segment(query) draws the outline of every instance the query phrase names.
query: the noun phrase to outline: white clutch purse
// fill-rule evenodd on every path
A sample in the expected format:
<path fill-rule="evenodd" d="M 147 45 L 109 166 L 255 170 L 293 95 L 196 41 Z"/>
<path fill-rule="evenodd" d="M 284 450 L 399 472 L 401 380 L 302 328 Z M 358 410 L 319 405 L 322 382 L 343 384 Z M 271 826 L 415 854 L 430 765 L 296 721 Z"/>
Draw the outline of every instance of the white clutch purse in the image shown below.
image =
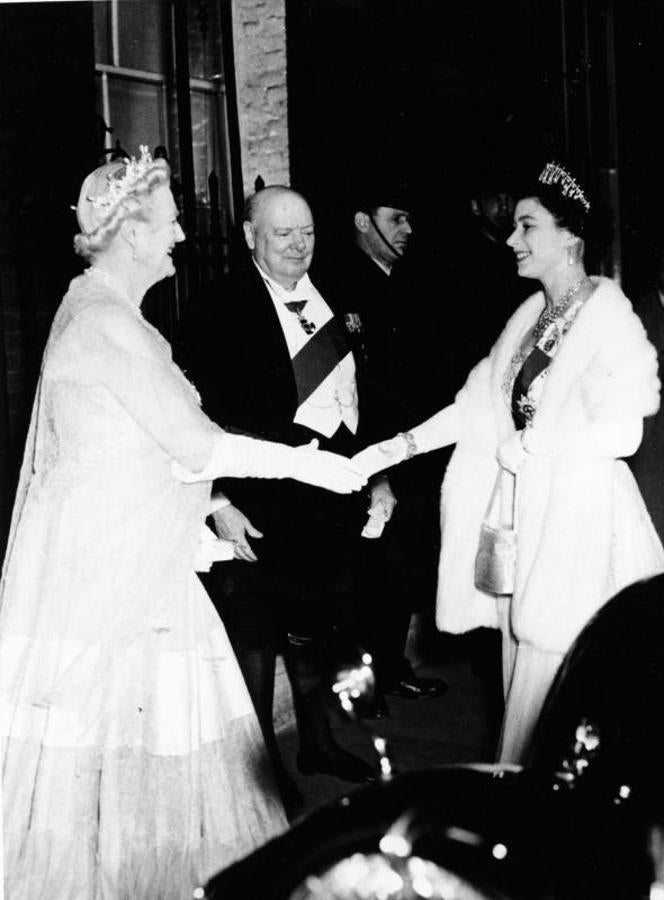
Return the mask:
<path fill-rule="evenodd" d="M 480 529 L 479 541 L 475 564 L 475 586 L 485 592 L 500 595 L 513 594 L 515 580 L 517 531 L 516 524 L 516 476 L 502 468 L 497 476 L 485 517 Z"/>

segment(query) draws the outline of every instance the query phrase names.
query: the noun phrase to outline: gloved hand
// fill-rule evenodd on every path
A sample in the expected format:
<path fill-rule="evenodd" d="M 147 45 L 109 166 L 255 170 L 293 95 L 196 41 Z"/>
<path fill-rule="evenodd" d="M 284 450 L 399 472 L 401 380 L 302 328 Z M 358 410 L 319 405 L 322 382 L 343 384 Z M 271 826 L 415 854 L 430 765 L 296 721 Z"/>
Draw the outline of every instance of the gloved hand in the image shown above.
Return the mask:
<path fill-rule="evenodd" d="M 285 461 L 289 472 L 282 477 L 291 477 L 302 482 L 328 489 L 338 493 L 349 493 L 363 489 L 368 478 L 346 457 L 326 451 L 318 450 L 319 442 L 315 439 L 309 444 L 294 448 L 287 448 L 292 455 L 292 459 Z"/>
<path fill-rule="evenodd" d="M 360 490 L 368 479 L 345 457 L 325 451 L 318 450 L 318 440 L 312 440 L 310 444 L 294 448 L 283 444 L 224 432 L 216 437 L 211 458 L 203 470 L 199 472 L 190 472 L 174 460 L 171 465 L 172 474 L 179 480 L 188 483 L 213 480 L 222 477 L 293 478 L 302 482 L 321 487 L 343 494 Z"/>
<path fill-rule="evenodd" d="M 527 454 L 522 441 L 523 431 L 516 431 L 508 437 L 504 439 L 499 443 L 497 448 L 496 457 L 501 467 L 516 475 L 527 458 Z"/>
<path fill-rule="evenodd" d="M 365 475 L 369 477 L 385 469 L 402 462 L 407 458 L 408 445 L 404 437 L 400 434 L 390 439 L 371 445 L 353 456 L 351 460 L 352 464 Z"/>

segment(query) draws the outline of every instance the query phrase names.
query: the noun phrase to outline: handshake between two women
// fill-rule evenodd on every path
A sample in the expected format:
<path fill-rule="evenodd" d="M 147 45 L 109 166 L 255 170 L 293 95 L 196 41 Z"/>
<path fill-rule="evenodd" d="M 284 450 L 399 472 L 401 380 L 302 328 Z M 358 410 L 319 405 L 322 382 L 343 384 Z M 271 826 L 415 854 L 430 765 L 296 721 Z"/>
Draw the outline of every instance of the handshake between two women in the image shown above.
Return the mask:
<path fill-rule="evenodd" d="M 219 431 L 214 434 L 212 453 L 206 465 L 200 471 L 193 471 L 174 460 L 172 464 L 173 475 L 179 480 L 186 483 L 209 481 L 223 477 L 290 478 L 342 494 L 350 493 L 361 490 L 372 475 L 407 458 L 409 447 L 402 435 L 366 448 L 350 459 L 332 452 L 318 449 L 318 440 L 313 440 L 308 444 L 293 448 L 285 444 Z"/>
<path fill-rule="evenodd" d="M 328 451 L 318 449 L 318 440 L 312 440 L 309 444 L 293 447 L 284 444 L 226 432 L 220 430 L 214 434 L 211 457 L 201 470 L 193 470 L 175 461 L 171 462 L 173 475 L 180 481 L 187 483 L 209 481 L 224 477 L 239 478 L 248 477 L 278 479 L 290 478 L 341 494 L 347 494 L 361 490 L 365 486 L 368 476 L 348 458 Z"/>

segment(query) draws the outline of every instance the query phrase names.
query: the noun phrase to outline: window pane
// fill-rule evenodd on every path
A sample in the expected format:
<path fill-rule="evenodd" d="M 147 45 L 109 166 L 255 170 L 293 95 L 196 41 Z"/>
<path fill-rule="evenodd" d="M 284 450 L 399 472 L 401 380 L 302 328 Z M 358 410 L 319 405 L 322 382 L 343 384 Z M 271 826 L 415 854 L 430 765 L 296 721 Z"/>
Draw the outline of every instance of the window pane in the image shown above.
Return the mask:
<path fill-rule="evenodd" d="M 159 86 L 139 83 L 115 77 L 109 77 L 109 102 L 113 145 L 118 138 L 121 146 L 132 155 L 138 154 L 138 144 L 147 144 L 152 151 L 159 144 L 166 145 L 166 136 L 163 130 L 161 110 L 161 90 Z"/>
<path fill-rule="evenodd" d="M 122 67 L 158 73 L 164 73 L 163 40 L 164 29 L 163 8 L 162 0 L 120 0 L 118 18 L 120 65 Z"/>
<path fill-rule="evenodd" d="M 217 146 L 215 123 L 216 118 L 214 105 L 216 101 L 216 95 L 192 91 L 191 98 L 192 132 L 195 187 L 197 202 L 205 204 L 209 203 L 208 178 L 217 163 L 215 150 Z M 217 174 L 221 179 L 223 174 L 217 170 Z"/>
<path fill-rule="evenodd" d="M 97 146 L 100 151 L 105 148 L 112 147 L 114 143 L 112 135 L 106 131 L 107 122 L 104 108 L 103 87 L 103 82 L 101 74 L 97 73 L 95 77 L 96 103 L 96 108 L 98 116 L 97 123 Z"/>
<path fill-rule="evenodd" d="M 110 19 L 111 13 L 109 0 L 103 0 L 103 2 L 97 2 L 93 3 L 93 8 L 95 44 L 95 62 L 102 64 L 112 64 L 112 59 L 111 32 Z"/>
<path fill-rule="evenodd" d="M 221 59 L 221 31 L 218 3 L 213 0 L 203 3 L 198 0 L 188 0 L 187 12 L 188 18 L 190 76 L 196 78 L 204 78 L 209 79 L 222 73 Z"/>

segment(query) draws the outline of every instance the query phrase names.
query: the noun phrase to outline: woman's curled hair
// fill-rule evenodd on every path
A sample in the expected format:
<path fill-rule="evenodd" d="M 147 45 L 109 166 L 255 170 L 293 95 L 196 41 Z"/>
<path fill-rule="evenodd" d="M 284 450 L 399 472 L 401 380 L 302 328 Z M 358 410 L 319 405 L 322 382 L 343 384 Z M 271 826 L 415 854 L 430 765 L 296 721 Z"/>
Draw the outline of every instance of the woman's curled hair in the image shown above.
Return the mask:
<path fill-rule="evenodd" d="M 121 227 L 122 222 L 128 219 L 147 221 L 150 215 L 150 197 L 159 186 L 168 186 L 170 179 L 170 168 L 164 159 L 149 160 L 149 163 L 117 201 L 108 206 L 103 206 L 103 198 L 110 192 L 113 182 L 120 182 L 126 178 L 129 161 L 118 160 L 99 167 L 86 177 L 82 185 L 76 209 L 77 218 L 81 232 L 74 237 L 74 248 L 76 253 L 88 259 L 108 248 Z"/>

